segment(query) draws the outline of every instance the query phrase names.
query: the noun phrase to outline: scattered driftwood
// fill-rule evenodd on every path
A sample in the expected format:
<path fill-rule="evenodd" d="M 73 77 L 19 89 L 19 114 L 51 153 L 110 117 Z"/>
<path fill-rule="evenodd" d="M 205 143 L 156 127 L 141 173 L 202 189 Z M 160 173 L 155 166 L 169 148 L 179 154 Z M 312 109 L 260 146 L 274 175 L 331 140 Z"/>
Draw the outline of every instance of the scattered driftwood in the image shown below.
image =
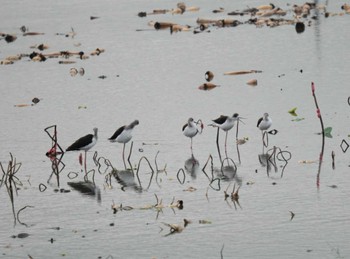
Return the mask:
<path fill-rule="evenodd" d="M 225 72 L 224 75 L 241 75 L 255 73 L 262 73 L 262 71 L 260 70 L 242 70 L 240 71 L 235 71 Z"/>

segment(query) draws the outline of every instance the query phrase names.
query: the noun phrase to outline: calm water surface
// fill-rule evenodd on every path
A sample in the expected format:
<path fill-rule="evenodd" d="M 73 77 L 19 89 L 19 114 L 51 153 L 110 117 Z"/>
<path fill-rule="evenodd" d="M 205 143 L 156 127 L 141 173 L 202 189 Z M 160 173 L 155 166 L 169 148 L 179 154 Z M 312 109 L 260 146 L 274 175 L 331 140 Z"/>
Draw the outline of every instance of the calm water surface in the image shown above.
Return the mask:
<path fill-rule="evenodd" d="M 231 28 L 211 28 L 209 33 L 154 31 L 147 23 L 151 21 L 163 21 L 195 26 L 197 18 L 235 18 L 245 21 L 248 17 L 227 17 L 228 12 L 266 3 L 259 1 L 187 1 L 186 6 L 200 6 L 200 11 L 175 15 L 168 14 L 138 17 L 137 12 L 175 8 L 177 1 L 163 1 L 2 1 L 0 32 L 16 34 L 18 38 L 13 44 L 0 40 L 0 59 L 20 53 L 32 53 L 30 46 L 43 43 L 51 47 L 44 52 L 54 52 L 63 50 L 91 52 L 97 48 L 104 48 L 106 53 L 66 65 L 58 64 L 58 58 L 36 63 L 25 58 L 12 65 L 0 67 L 1 124 L 0 143 L 0 160 L 5 170 L 11 153 L 22 166 L 16 175 L 22 183 L 14 200 L 15 213 L 24 207 L 15 226 L 10 200 L 5 185 L 0 187 L 0 257 L 6 258 L 103 258 L 350 258 L 349 150 L 344 153 L 340 146 L 343 139 L 349 143 L 349 58 L 348 45 L 350 38 L 348 31 L 350 15 L 325 17 L 322 10 L 301 35 L 290 25 L 257 28 L 247 24 Z M 84 181 L 84 171 L 78 160 L 79 152 L 66 153 L 61 160 L 66 165 L 59 176 L 59 187 L 56 177 L 49 179 L 53 163 L 44 155 L 51 148 L 51 141 L 43 129 L 52 125 L 57 125 L 59 143 L 64 149 L 78 138 L 99 127 L 99 143 L 88 153 L 87 170 L 95 170 L 94 180 L 101 197 L 84 195 L 67 184 Z M 135 120 L 141 121 L 134 131 L 131 163 L 137 168 L 144 155 L 154 170 L 157 166 L 162 171 L 152 177 L 147 161 L 142 159 L 139 174 L 142 192 L 129 185 L 125 188 L 112 177 L 110 182 L 105 181 L 112 167 L 97 167 L 92 159 L 95 151 L 100 162 L 106 157 L 119 172 L 124 169 L 121 155 L 122 145 L 107 141 L 118 127 Z M 232 115 L 235 111 L 246 119 L 239 126 L 239 138 L 249 138 L 246 144 L 239 146 L 240 164 L 235 143 L 235 130 L 229 132 L 228 156 L 238 165 L 236 175 L 226 173 L 226 178 L 209 184 L 211 179 L 220 177 L 221 164 L 216 147 L 216 129 L 206 126 L 221 114 Z M 269 148 L 275 146 L 292 154 L 287 164 L 278 160 L 270 172 L 258 162 L 262 149 L 261 133 L 256 127 L 256 120 L 268 111 L 278 134 L 269 137 Z M 191 173 L 181 174 L 191 156 L 189 139 L 183 136 L 181 129 L 189 117 L 204 121 L 204 131 L 193 139 L 194 156 L 199 164 Z M 332 138 L 326 138 L 323 163 L 317 187 L 318 159 L 321 148 L 320 126 L 311 92 L 311 82 L 315 82 L 317 96 L 325 127 L 332 127 Z M 199 91 L 198 86 L 205 82 L 204 73 L 210 69 L 215 75 L 213 83 L 221 85 L 211 91 Z M 170 229 L 164 223 L 181 224 L 184 218 L 192 221 L 182 232 L 167 236 Z M 264 71 L 260 73 L 236 76 L 223 76 L 224 72 L 251 69 Z M 230 192 L 239 186 L 239 205 L 225 199 L 224 190 Z M 342 2 L 328 1 L 327 11 L 339 14 Z M 38 36 L 22 36 L 19 29 L 23 24 L 31 31 L 46 33 Z M 276 1 L 276 5 L 287 10 L 303 1 L 290 2 Z M 183 210 L 169 208 L 173 199 L 185 201 Z M 16 104 L 29 104 L 34 97 L 42 99 L 36 106 L 15 108 Z M 84 67 L 85 75 L 70 77 L 69 70 Z M 162 201 L 163 209 L 140 209 L 157 203 L 155 195 Z M 112 204 L 134 207 L 113 214 Z M 72 27 L 77 34 L 74 38 L 55 35 L 70 32 Z M 287 112 L 297 106 L 298 121 Z M 245 84 L 252 78 L 259 80 L 255 88 Z M 221 155 L 223 155 L 224 134 L 220 133 Z M 224 7 L 225 13 L 213 14 L 212 10 Z M 331 151 L 335 152 L 335 169 L 332 169 Z M 211 154 L 213 169 L 210 160 L 203 174 L 202 169 Z M 21 233 L 29 233 L 27 238 L 12 238 Z M 40 183 L 48 187 L 40 193 Z M 66 193 L 54 191 L 58 189 L 71 190 Z M 138 181 L 127 176 L 127 181 Z M 316 162 L 303 164 L 302 160 Z M 296 214 L 292 221 L 290 211 Z M 91 15 L 100 19 L 90 20 Z M 87 177 L 92 181 L 92 172 Z"/>

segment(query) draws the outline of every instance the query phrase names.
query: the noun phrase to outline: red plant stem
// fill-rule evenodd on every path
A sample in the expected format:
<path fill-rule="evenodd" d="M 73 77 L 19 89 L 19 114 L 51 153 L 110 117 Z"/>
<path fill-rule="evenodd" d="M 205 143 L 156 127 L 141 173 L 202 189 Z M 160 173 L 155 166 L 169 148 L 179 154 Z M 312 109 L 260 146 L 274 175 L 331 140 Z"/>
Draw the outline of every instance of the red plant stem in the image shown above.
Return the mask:
<path fill-rule="evenodd" d="M 313 81 L 311 84 L 312 91 L 312 95 L 313 95 L 316 107 L 317 116 L 319 119 L 321 124 L 322 134 L 322 146 L 319 158 L 319 165 L 317 177 L 316 182 L 317 187 L 321 186 L 320 185 L 320 178 L 321 166 L 323 158 L 325 142 L 325 139 L 324 126 L 321 113 L 318 105 L 317 100 L 315 93 L 315 86 Z"/>
<path fill-rule="evenodd" d="M 314 98 L 316 109 L 318 119 L 319 118 L 321 126 L 322 132 L 322 147 L 319 160 L 321 161 L 323 160 L 323 156 L 325 143 L 325 139 L 324 126 L 322 116 L 318 105 L 317 100 L 315 93 L 315 89 L 314 82 L 312 82 L 311 85 L 312 90 L 312 94 Z"/>

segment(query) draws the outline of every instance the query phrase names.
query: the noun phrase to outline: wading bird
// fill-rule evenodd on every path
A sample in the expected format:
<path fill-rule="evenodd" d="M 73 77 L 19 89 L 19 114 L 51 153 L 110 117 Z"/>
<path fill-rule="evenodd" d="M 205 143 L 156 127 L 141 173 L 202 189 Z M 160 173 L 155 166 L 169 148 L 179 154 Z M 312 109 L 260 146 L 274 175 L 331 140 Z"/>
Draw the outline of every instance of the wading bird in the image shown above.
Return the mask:
<path fill-rule="evenodd" d="M 138 120 L 134 120 L 131 124 L 127 125 L 125 125 L 116 130 L 114 134 L 107 140 L 111 140 L 109 141 L 113 142 L 123 143 L 123 151 L 122 156 L 123 154 L 123 160 L 125 168 L 126 168 L 125 159 L 124 152 L 125 154 L 125 144 L 131 140 L 132 136 L 132 130 L 133 130 L 135 126 L 139 124 L 139 122 Z"/>
<path fill-rule="evenodd" d="M 257 127 L 261 130 L 262 134 L 263 146 L 267 146 L 268 144 L 265 145 L 264 137 L 266 130 L 270 128 L 272 124 L 272 119 L 270 118 L 268 113 L 264 113 L 263 116 L 264 117 L 259 118 L 258 122 L 257 123 Z"/>
<path fill-rule="evenodd" d="M 222 115 L 218 118 L 213 120 L 211 120 L 215 123 L 211 125 L 219 128 L 226 132 L 225 141 L 225 152 L 227 157 L 227 139 L 228 131 L 232 129 L 234 126 L 236 121 L 240 119 L 239 115 L 238 113 L 234 113 L 232 117 L 230 116 L 226 116 Z"/>
<path fill-rule="evenodd" d="M 270 128 L 272 124 L 272 122 L 271 118 L 270 118 L 268 113 L 264 113 L 263 117 L 259 118 L 258 123 L 257 121 L 257 126 L 262 132 Z"/>
<path fill-rule="evenodd" d="M 98 129 L 96 128 L 94 128 L 94 134 L 89 134 L 85 136 L 80 138 L 67 148 L 66 151 L 85 151 L 85 159 L 84 163 L 85 171 L 86 173 L 86 155 L 87 151 L 91 149 L 97 142 L 98 137 L 97 135 Z"/>
<path fill-rule="evenodd" d="M 192 140 L 195 135 L 196 136 L 199 131 L 197 127 L 197 125 L 193 118 L 189 118 L 187 123 L 183 126 L 182 131 L 185 136 L 190 138 L 191 140 L 191 152 L 193 155 Z"/>

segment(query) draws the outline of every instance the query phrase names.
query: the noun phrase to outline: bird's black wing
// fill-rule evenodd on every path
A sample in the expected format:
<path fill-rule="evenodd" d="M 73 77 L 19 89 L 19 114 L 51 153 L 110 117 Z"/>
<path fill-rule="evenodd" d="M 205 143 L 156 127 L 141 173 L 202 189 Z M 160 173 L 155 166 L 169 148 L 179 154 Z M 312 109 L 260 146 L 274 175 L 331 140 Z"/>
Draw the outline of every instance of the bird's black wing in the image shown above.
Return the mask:
<path fill-rule="evenodd" d="M 114 134 L 107 140 L 109 140 L 113 141 L 114 140 L 122 133 L 126 126 L 125 125 L 116 130 Z"/>
<path fill-rule="evenodd" d="M 188 125 L 188 123 L 186 123 L 182 128 L 182 130 L 183 132 Z"/>
<path fill-rule="evenodd" d="M 226 121 L 227 117 L 227 116 L 222 115 L 218 118 L 213 120 L 213 122 L 217 123 L 215 124 L 220 124 L 220 125 L 224 123 Z"/>
<path fill-rule="evenodd" d="M 80 138 L 67 148 L 66 151 L 72 151 L 79 150 L 84 147 L 91 143 L 94 135 L 93 134 L 89 134 L 85 136 Z"/>
<path fill-rule="evenodd" d="M 257 127 L 259 127 L 260 124 L 263 119 L 263 117 L 259 118 L 259 119 L 257 123 Z"/>

